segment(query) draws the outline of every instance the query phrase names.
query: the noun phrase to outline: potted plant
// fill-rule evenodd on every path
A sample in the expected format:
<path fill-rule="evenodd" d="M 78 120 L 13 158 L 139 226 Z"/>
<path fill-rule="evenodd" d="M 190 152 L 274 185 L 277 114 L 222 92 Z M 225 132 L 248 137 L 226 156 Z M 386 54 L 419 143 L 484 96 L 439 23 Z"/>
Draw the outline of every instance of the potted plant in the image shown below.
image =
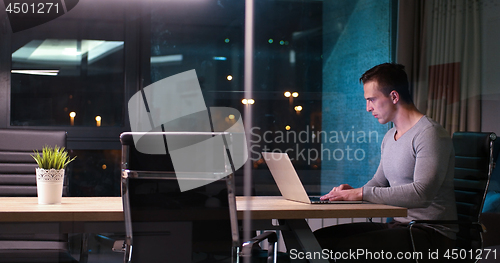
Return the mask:
<path fill-rule="evenodd" d="M 34 151 L 34 155 L 31 155 L 40 167 L 36 168 L 38 204 L 61 204 L 63 185 L 65 169 L 69 163 L 77 157 L 70 158 L 70 157 L 64 147 L 61 148 L 57 146 L 53 147 L 48 146 L 44 146 L 41 155 L 38 151 Z"/>

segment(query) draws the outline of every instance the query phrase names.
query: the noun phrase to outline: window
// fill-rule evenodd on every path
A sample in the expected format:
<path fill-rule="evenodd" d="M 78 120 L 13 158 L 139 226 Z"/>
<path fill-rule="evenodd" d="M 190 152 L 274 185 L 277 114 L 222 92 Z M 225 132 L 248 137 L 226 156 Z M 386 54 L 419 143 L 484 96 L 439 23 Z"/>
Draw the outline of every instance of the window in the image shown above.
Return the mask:
<path fill-rule="evenodd" d="M 10 126 L 85 126 L 89 127 L 124 126 L 124 25 L 123 18 L 119 16 L 106 16 L 106 9 L 100 11 L 98 6 L 93 7 L 82 3 L 66 14 L 50 22 L 13 34 L 11 50 L 12 55 L 11 80 Z"/>

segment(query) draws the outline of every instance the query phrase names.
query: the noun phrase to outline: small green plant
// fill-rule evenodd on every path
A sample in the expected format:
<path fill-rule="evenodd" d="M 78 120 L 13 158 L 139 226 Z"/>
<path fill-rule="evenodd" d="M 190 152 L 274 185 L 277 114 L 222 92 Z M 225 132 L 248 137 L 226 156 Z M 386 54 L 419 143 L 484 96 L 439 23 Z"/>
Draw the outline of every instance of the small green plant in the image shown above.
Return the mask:
<path fill-rule="evenodd" d="M 38 151 L 34 151 L 34 155 L 31 155 L 37 163 L 40 168 L 47 169 L 63 169 L 72 161 L 76 158 L 76 156 L 71 159 L 68 154 L 64 147 L 61 148 L 56 145 L 54 148 L 48 146 L 44 146 L 41 155 Z"/>

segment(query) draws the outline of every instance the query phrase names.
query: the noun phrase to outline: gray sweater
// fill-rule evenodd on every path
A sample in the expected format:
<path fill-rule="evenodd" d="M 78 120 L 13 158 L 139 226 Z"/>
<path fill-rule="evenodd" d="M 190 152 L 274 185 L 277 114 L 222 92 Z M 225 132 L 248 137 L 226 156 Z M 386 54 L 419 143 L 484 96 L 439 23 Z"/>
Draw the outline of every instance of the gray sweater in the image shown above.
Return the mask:
<path fill-rule="evenodd" d="M 453 183 L 454 169 L 454 153 L 452 141 L 446 130 L 441 126 L 426 116 L 424 116 L 411 128 L 396 141 L 394 137 L 397 129 L 393 128 L 385 134 L 381 147 L 381 160 L 374 177 L 363 186 L 363 199 L 367 201 L 408 208 L 408 216 L 394 219 L 400 222 L 409 222 L 413 220 L 456 220 L 457 216 Z M 430 226 L 449 238 L 456 239 L 457 228 L 439 225 Z"/>

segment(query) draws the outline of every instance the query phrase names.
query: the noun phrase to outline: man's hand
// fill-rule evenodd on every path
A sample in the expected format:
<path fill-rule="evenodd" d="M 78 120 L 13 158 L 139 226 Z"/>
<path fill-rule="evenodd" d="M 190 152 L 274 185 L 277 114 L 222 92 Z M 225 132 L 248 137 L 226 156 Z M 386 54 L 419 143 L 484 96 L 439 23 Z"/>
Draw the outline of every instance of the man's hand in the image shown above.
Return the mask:
<path fill-rule="evenodd" d="M 341 185 L 333 188 L 329 193 L 325 195 L 320 198 L 322 200 L 336 201 L 347 200 L 351 201 L 362 200 L 362 188 L 356 188 L 356 189 L 351 186 L 347 184 L 343 184 Z"/>

